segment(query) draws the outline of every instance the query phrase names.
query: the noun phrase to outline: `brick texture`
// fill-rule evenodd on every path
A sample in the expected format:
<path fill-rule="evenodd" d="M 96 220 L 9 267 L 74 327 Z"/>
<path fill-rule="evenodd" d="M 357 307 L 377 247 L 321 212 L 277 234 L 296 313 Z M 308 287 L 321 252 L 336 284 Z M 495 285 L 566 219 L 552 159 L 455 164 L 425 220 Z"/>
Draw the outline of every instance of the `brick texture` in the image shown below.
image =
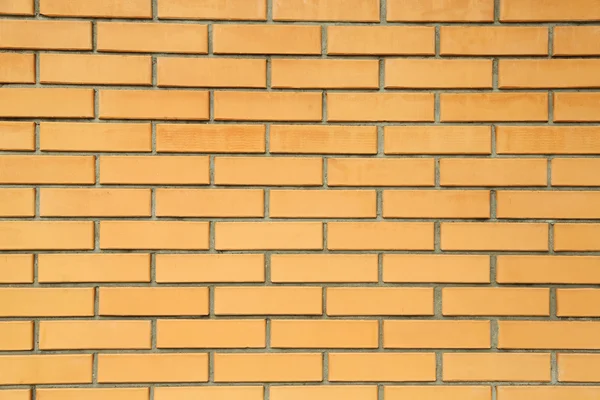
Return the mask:
<path fill-rule="evenodd" d="M 0 0 L 0 400 L 412 400 L 600 400 L 600 0 Z"/>

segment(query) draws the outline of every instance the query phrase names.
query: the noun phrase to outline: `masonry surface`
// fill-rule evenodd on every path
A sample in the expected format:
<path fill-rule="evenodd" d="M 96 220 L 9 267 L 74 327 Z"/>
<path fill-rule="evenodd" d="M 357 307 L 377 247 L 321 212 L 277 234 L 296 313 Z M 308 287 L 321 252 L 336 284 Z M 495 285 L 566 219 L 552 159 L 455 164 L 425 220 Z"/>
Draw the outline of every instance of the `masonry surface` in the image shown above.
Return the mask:
<path fill-rule="evenodd" d="M 34 0 L 0 0 L 0 400 L 448 400 L 583 400 L 600 398 L 600 24 L 600 0 Z"/>

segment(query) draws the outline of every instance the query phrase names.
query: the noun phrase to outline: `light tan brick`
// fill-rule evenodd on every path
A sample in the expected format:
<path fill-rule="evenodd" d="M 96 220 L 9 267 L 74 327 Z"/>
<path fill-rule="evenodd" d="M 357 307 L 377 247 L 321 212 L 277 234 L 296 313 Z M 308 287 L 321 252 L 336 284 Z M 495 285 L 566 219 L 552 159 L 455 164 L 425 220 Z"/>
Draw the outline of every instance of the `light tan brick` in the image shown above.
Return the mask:
<path fill-rule="evenodd" d="M 392 288 L 388 287 L 382 288 L 367 287 L 357 288 L 333 288 L 331 287 L 327 289 L 327 315 L 336 316 L 389 315 L 433 315 L 433 288 Z"/>

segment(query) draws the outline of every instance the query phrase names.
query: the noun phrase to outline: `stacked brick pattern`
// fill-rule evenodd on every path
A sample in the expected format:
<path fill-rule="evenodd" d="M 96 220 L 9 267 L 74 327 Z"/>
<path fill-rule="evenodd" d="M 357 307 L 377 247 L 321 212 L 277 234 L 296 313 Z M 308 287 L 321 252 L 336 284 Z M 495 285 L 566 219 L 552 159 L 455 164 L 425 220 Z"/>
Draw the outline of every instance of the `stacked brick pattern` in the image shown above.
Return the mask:
<path fill-rule="evenodd" d="M 600 398 L 600 194 L 600 0 L 11 0 L 0 2 L 0 400 L 299 400 L 309 398 L 317 400 L 571 400 Z"/>

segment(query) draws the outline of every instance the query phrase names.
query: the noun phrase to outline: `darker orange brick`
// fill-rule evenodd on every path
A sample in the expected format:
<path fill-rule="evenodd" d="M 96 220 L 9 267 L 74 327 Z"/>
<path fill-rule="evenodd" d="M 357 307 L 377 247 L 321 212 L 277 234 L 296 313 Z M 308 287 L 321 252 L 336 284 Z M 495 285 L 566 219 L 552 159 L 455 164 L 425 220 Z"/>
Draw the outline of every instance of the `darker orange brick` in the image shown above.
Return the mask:
<path fill-rule="evenodd" d="M 440 54 L 445 55 L 470 55 L 474 56 L 491 55 L 501 56 L 514 55 L 548 55 L 548 28 L 542 27 L 470 26 L 442 26 L 440 32 Z"/>
<path fill-rule="evenodd" d="M 491 22 L 494 18 L 494 0 L 481 0 L 474 2 L 470 0 L 387 0 L 387 21 L 420 22 L 440 21 L 457 22 Z"/>
<path fill-rule="evenodd" d="M 35 83 L 35 59 L 33 54 L 7 53 L 0 53 L 0 82 L 5 83 Z"/>
<path fill-rule="evenodd" d="M 213 45 L 215 54 L 321 54 L 321 30 L 320 26 L 284 25 L 230 25 L 218 24 L 213 26 Z"/>
<path fill-rule="evenodd" d="M 600 60 L 594 59 L 540 59 L 536 60 L 499 60 L 499 82 L 498 84 L 500 88 L 589 88 L 600 87 L 600 78 L 596 72 L 600 69 Z"/>
<path fill-rule="evenodd" d="M 35 118 L 90 118 L 94 116 L 94 97 L 92 89 L 52 88 L 0 88 L 0 117 Z M 0 30 L 2 22 L 0 19 Z"/>
<path fill-rule="evenodd" d="M 373 89 L 379 87 L 379 62 L 375 60 L 339 60 L 317 59 L 272 59 L 271 76 L 272 87 L 277 88 L 342 88 Z"/>
<path fill-rule="evenodd" d="M 384 154 L 491 154 L 491 129 L 486 126 L 385 126 L 384 130 Z"/>
<path fill-rule="evenodd" d="M 519 22 L 556 21 L 595 21 L 600 20 L 600 9 L 596 0 L 574 0 L 567 3 L 561 0 L 502 0 L 500 7 L 500 20 L 504 22 Z"/>
<path fill-rule="evenodd" d="M 544 93 L 529 93 L 522 92 L 518 93 L 444 93 L 440 95 L 441 122 L 473 122 L 496 121 L 548 121 L 548 95 Z"/>
<path fill-rule="evenodd" d="M 435 55 L 435 34 L 434 27 L 425 26 L 327 26 L 327 53 L 333 55 Z"/>
<path fill-rule="evenodd" d="M 270 125 L 270 153 L 331 154 L 377 154 L 377 128 L 370 126 L 306 125 Z M 228 148 L 228 152 L 233 151 Z"/>
<path fill-rule="evenodd" d="M 496 149 L 499 154 L 600 154 L 600 128 L 592 126 L 570 126 L 566 127 L 558 126 L 498 126 L 496 129 Z"/>
<path fill-rule="evenodd" d="M 584 93 L 586 92 L 574 93 L 561 92 L 554 94 L 554 121 L 561 122 L 594 121 L 600 121 L 600 93 Z M 577 74 L 584 73 L 578 71 Z"/>
<path fill-rule="evenodd" d="M 322 93 L 302 92 L 249 92 L 221 91 L 214 94 L 214 119 L 219 120 L 244 120 L 267 121 L 320 121 L 322 117 Z"/>
<path fill-rule="evenodd" d="M 492 88 L 492 60 L 448 60 L 426 59 L 398 59 L 392 58 L 385 61 L 385 88 L 392 88 Z"/>
<path fill-rule="evenodd" d="M 156 131 L 156 147 L 158 152 L 169 152 L 182 153 L 189 152 L 212 153 L 265 153 L 265 125 L 232 125 L 178 124 L 157 124 Z"/>
<path fill-rule="evenodd" d="M 327 98 L 327 121 L 367 121 L 371 122 L 390 121 L 409 121 L 422 122 L 434 120 L 434 97 L 432 93 L 328 93 Z"/>
<path fill-rule="evenodd" d="M 273 5 L 273 19 L 287 21 L 333 21 L 356 22 L 379 22 L 380 12 L 379 0 L 276 0 Z"/>
<path fill-rule="evenodd" d="M 210 20 L 214 19 L 235 20 L 266 20 L 266 4 L 265 0 L 204 0 L 200 2 L 193 0 L 160 0 L 158 4 L 158 17 L 164 19 L 206 19 Z"/>

